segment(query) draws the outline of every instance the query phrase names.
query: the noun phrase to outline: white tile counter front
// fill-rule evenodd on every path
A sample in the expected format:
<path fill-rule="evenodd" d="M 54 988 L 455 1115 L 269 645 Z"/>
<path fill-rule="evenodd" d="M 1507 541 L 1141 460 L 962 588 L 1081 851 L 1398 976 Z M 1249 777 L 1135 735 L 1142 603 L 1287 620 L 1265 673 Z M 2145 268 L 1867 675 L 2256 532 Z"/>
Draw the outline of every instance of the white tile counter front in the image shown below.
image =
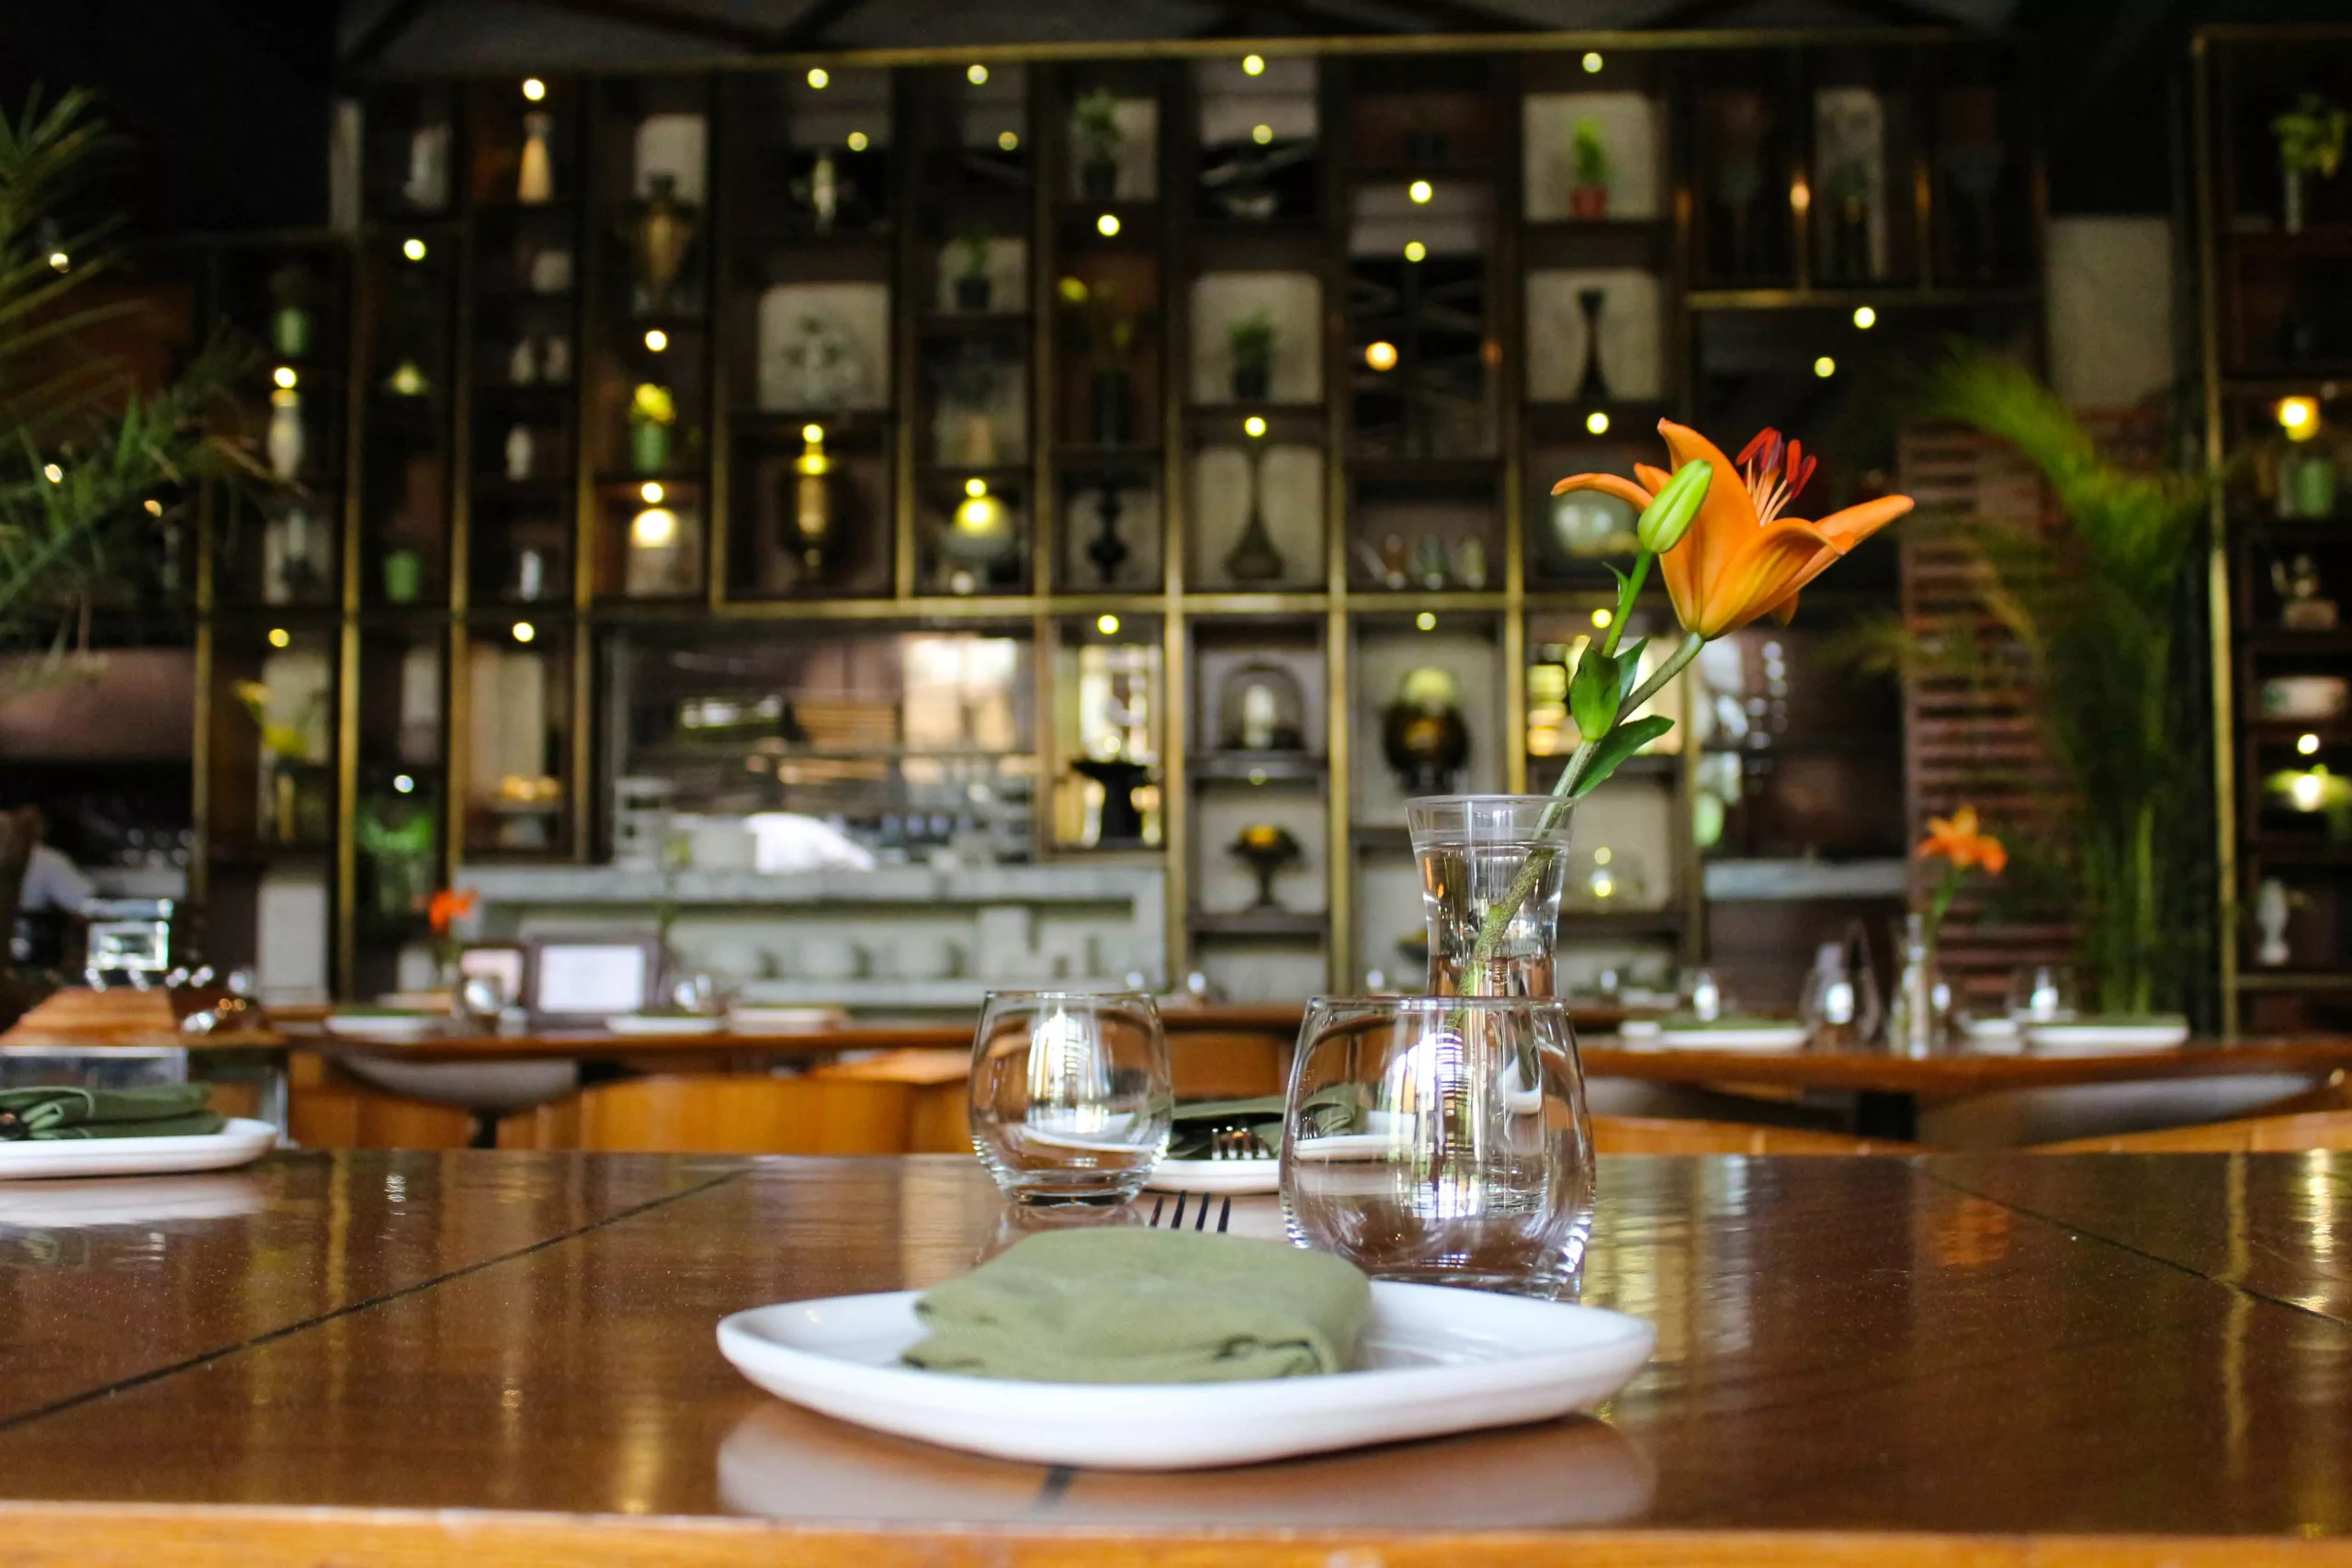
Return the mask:
<path fill-rule="evenodd" d="M 944 870 L 910 865 L 786 874 L 685 870 L 673 873 L 605 866 L 474 866 L 460 869 L 455 885 L 479 896 L 475 941 L 654 929 L 665 906 L 674 912 L 670 944 L 685 970 L 710 973 L 746 1003 L 835 1006 L 899 1012 L 969 1008 L 989 988 L 1062 984 L 1097 988 L 1124 984 L 1136 974 L 1153 990 L 1168 985 L 1165 874 L 1158 866 L 1055 863 Z"/>

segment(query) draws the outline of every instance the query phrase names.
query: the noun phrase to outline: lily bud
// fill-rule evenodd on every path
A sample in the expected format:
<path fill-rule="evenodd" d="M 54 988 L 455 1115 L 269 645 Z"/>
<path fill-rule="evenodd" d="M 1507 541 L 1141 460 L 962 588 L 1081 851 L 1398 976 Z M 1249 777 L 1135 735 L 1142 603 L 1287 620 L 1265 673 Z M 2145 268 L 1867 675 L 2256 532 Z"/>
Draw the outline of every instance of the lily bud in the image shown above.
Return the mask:
<path fill-rule="evenodd" d="M 1642 547 L 1660 556 L 1673 548 L 1682 538 L 1702 505 L 1713 478 L 1713 465 L 1705 459 L 1695 459 L 1683 465 L 1642 512 L 1635 530 Z"/>

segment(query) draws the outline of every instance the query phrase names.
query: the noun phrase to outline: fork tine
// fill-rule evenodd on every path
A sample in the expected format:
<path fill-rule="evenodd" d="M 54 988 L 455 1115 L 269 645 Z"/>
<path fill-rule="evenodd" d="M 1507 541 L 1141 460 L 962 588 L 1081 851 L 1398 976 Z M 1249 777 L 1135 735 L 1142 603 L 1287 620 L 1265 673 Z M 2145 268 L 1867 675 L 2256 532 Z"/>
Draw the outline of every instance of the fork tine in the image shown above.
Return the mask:
<path fill-rule="evenodd" d="M 1164 1194 L 1155 1196 L 1155 1204 L 1148 1224 L 1151 1227 L 1159 1227 L 1166 1200 Z"/>
<path fill-rule="evenodd" d="M 1205 1194 L 1201 1197 L 1196 1213 L 1194 1226 L 1195 1232 L 1205 1232 L 1208 1216 L 1208 1205 Z"/>
<path fill-rule="evenodd" d="M 1231 1198 L 1227 1196 L 1222 1200 L 1217 1225 L 1217 1234 L 1226 1234 L 1228 1228 L 1231 1208 Z"/>

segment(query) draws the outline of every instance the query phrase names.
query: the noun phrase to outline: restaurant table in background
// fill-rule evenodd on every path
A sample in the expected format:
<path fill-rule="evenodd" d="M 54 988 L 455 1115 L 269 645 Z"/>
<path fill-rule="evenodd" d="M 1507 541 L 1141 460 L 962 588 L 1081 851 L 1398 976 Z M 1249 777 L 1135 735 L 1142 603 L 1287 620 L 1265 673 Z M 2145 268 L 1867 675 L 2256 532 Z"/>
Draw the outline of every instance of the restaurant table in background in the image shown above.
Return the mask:
<path fill-rule="evenodd" d="M 1823 1563 L 2352 1563 L 2352 1266 L 2334 1239 L 2352 1224 L 2352 1159 L 2346 1156 L 1607 1159 L 1585 1298 L 1655 1322 L 1657 1354 L 1598 1421 L 1580 1419 L 1218 1472 L 1122 1475 L 990 1461 L 867 1432 L 781 1404 L 742 1381 L 713 1344 L 721 1315 L 766 1302 L 926 1286 L 965 1269 L 1005 1234 L 995 1190 L 970 1158 L 832 1160 L 467 1153 L 279 1155 L 248 1172 L 177 1179 L 0 1187 L 0 1556 L 19 1563 L 378 1564 L 480 1563 L 1166 1565 Z"/>

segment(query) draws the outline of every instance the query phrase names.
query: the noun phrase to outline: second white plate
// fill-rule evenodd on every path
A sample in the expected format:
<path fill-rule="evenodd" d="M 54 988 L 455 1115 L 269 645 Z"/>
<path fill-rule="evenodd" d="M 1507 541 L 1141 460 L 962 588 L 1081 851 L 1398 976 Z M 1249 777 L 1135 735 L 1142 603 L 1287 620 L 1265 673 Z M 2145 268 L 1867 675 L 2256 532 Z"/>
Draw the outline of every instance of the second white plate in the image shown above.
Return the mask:
<path fill-rule="evenodd" d="M 901 1366 L 898 1357 L 923 1334 L 913 1309 L 922 1292 L 903 1292 L 783 1303 L 732 1314 L 718 1326 L 719 1350 L 753 1382 L 786 1400 L 862 1426 L 968 1451 L 1039 1463 L 1128 1470 L 1202 1469 L 1538 1420 L 1588 1410 L 1620 1388 L 1645 1361 L 1657 1337 L 1650 1323 L 1607 1310 L 1453 1289 L 1376 1281 L 1363 1370 L 1330 1376 L 1198 1384 L 1096 1384 L 1030 1382 L 947 1375 Z"/>
<path fill-rule="evenodd" d="M 1800 1025 L 1682 1030 L 1664 1029 L 1657 1036 L 1658 1045 L 1670 1049 L 1710 1050 L 1753 1052 L 1792 1052 L 1803 1049 L 1806 1042 L 1806 1032 Z"/>
<path fill-rule="evenodd" d="M 1158 1191 L 1221 1194 L 1271 1193 L 1279 1190 L 1280 1162 L 1276 1157 L 1222 1160 L 1161 1159 L 1154 1168 L 1148 1188 Z"/>
<path fill-rule="evenodd" d="M 0 1142 L 0 1179 L 154 1174 L 222 1169 L 249 1163 L 277 1146 L 277 1130 L 267 1122 L 234 1117 L 217 1134 L 138 1138 L 31 1140 Z"/>

